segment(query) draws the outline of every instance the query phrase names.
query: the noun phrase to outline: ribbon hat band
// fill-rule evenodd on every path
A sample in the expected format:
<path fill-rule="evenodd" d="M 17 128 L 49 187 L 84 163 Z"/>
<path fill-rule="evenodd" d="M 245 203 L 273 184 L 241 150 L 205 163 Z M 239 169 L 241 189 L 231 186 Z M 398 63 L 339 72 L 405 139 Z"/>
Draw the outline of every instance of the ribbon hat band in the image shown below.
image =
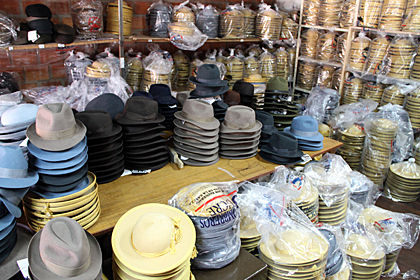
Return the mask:
<path fill-rule="evenodd" d="M 291 127 L 290 128 L 290 132 L 295 135 L 303 137 L 314 137 L 318 135 L 318 131 L 304 131 L 296 130 Z"/>

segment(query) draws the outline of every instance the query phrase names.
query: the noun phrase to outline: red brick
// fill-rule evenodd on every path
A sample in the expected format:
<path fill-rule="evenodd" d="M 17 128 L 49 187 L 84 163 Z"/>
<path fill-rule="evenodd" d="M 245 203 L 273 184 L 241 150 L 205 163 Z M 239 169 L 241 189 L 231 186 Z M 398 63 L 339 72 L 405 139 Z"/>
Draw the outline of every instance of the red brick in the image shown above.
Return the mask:
<path fill-rule="evenodd" d="M 69 16 L 64 16 L 60 18 L 62 19 L 61 20 L 63 24 L 66 24 L 73 27 L 73 25 L 72 18 Z"/>
<path fill-rule="evenodd" d="M 1 10 L 9 14 L 14 15 L 20 15 L 20 12 L 19 5 L 18 1 L 2 0 L 0 0 L 0 4 Z"/>
<path fill-rule="evenodd" d="M 146 18 L 141 16 L 133 16 L 132 21 L 132 29 L 135 30 L 142 30 L 147 29 L 146 20 Z"/>
<path fill-rule="evenodd" d="M 154 2 L 141 1 L 137 1 L 135 4 L 134 11 L 134 15 L 146 15 L 148 9 L 153 3 Z"/>
<path fill-rule="evenodd" d="M 17 67 L 19 66 L 14 67 L 12 66 L 10 67 L 0 68 L 0 72 L 14 72 L 18 74 L 20 79 L 20 82 L 24 81 L 24 71 L 23 67 Z"/>
<path fill-rule="evenodd" d="M 25 15 L 25 10 L 26 6 L 33 4 L 42 3 L 40 4 L 45 4 L 45 1 L 41 0 L 23 0 L 18 2 L 22 2 L 23 12 Z M 10 1 L 15 3 L 17 2 L 14 1 Z"/>
<path fill-rule="evenodd" d="M 16 66 L 33 65 L 39 64 L 38 63 L 37 50 L 14 50 L 9 52 L 12 59 L 12 64 Z"/>
<path fill-rule="evenodd" d="M 46 0 L 45 3 L 51 10 L 52 12 L 52 14 L 59 15 L 69 15 L 70 13 L 69 1 L 65 0 Z"/>
<path fill-rule="evenodd" d="M 31 82 L 43 80 L 49 80 L 48 65 L 38 65 L 36 66 L 25 66 L 24 68 L 26 80 L 27 82 Z"/>
<path fill-rule="evenodd" d="M 49 65 L 51 73 L 51 78 L 54 79 L 60 79 L 65 78 L 67 77 L 65 65 L 64 67 L 64 64 L 59 63 L 61 64 L 51 64 Z"/>
<path fill-rule="evenodd" d="M 33 88 L 38 87 L 38 84 L 36 83 L 22 83 L 21 88 L 22 89 L 29 89 Z"/>
<path fill-rule="evenodd" d="M 9 51 L 5 51 L 1 50 L 0 53 L 0 65 L 3 67 L 11 66 L 10 55 L 9 56 Z"/>
<path fill-rule="evenodd" d="M 38 50 L 40 64 L 47 64 L 59 62 L 64 62 L 65 56 L 66 51 L 61 51 L 54 49 L 42 49 Z"/>
<path fill-rule="evenodd" d="M 51 20 L 54 24 L 58 24 L 61 23 L 60 20 L 61 19 L 57 16 L 53 15 Z"/>

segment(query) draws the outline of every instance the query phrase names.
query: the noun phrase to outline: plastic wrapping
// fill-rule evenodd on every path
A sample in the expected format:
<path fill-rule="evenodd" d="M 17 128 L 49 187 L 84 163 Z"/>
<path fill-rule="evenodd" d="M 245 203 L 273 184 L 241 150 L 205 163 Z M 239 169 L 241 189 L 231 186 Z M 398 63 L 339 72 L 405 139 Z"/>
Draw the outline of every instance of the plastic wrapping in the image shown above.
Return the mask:
<path fill-rule="evenodd" d="M 327 61 L 331 60 L 336 57 L 337 47 L 337 33 L 333 32 L 328 32 L 320 36 L 317 42 L 316 55 L 316 59 Z"/>
<path fill-rule="evenodd" d="M 169 52 L 160 50 L 156 50 L 151 52 L 147 57 L 143 59 L 143 69 L 144 67 L 143 79 L 141 87 L 141 90 L 148 92 L 152 84 L 165 84 L 171 87 L 170 78 L 170 73 L 172 69 L 173 65 L 173 61 L 172 57 Z"/>
<path fill-rule="evenodd" d="M 173 56 L 173 58 L 174 64 L 176 68 L 177 78 L 176 76 L 175 86 L 178 87 L 185 87 L 188 83 L 189 73 L 190 61 L 188 57 L 180 50 L 171 56 Z"/>
<path fill-rule="evenodd" d="M 357 203 L 361 204 L 365 207 L 369 206 L 374 204 L 381 194 L 377 185 L 374 184 L 369 178 L 357 171 L 351 171 L 350 199 Z"/>
<path fill-rule="evenodd" d="M 236 201 L 237 186 L 235 182 L 222 182 L 218 183 L 198 183 L 187 186 L 178 191 L 168 202 L 169 205 L 177 208 L 184 212 L 190 217 L 194 224 L 197 232 L 196 247 L 198 254 L 191 262 L 194 267 L 202 269 L 217 269 L 225 266 L 235 260 L 239 253 L 241 243 L 240 240 L 240 211 Z"/>
<path fill-rule="evenodd" d="M 311 90 L 315 77 L 316 64 L 314 63 L 303 61 L 299 61 L 297 79 L 297 86 L 303 89 L 310 90 Z"/>
<path fill-rule="evenodd" d="M 67 72 L 67 83 L 70 84 L 74 81 L 80 80 L 83 79 L 86 72 L 86 67 L 91 64 L 92 64 L 93 61 L 89 58 L 87 54 L 80 52 L 74 53 L 73 49 L 72 51 L 69 51 L 69 55 L 64 62 Z"/>
<path fill-rule="evenodd" d="M 237 81 L 243 79 L 244 75 L 245 66 L 244 65 L 244 61 L 239 57 L 234 55 L 234 49 L 231 49 L 231 53 L 229 57 L 226 60 L 226 77 L 229 77 L 229 81 L 228 84 L 231 89 L 233 88 L 233 84 Z"/>
<path fill-rule="evenodd" d="M 248 7 L 245 7 L 242 1 L 242 7 L 241 11 L 244 15 L 244 34 L 245 38 L 254 38 L 255 36 L 255 25 L 256 21 L 257 13 Z"/>
<path fill-rule="evenodd" d="M 359 15 L 359 26 L 370 28 L 374 28 L 376 29 L 378 27 L 379 19 L 383 2 L 385 1 L 381 0 L 380 1 L 374 0 L 362 0 L 360 4 Z"/>
<path fill-rule="evenodd" d="M 186 6 L 189 2 L 189 0 L 186 1 L 178 5 L 174 6 L 172 17 L 172 22 L 190 22 L 195 23 L 195 17 L 194 13 L 190 8 Z"/>
<path fill-rule="evenodd" d="M 100 38 L 103 33 L 103 6 L 101 1 L 95 0 L 83 0 L 75 3 L 71 6 L 71 13 L 73 25 L 78 35 L 77 36 L 78 39 L 89 39 Z"/>
<path fill-rule="evenodd" d="M 309 1 L 304 1 L 303 6 L 303 13 L 302 24 L 306 25 L 310 25 L 314 26 L 318 25 L 318 18 L 319 8 L 321 4 L 321 0 L 307 0 Z"/>
<path fill-rule="evenodd" d="M 405 97 L 408 92 L 407 88 L 401 85 L 402 86 L 394 85 L 390 85 L 384 89 L 380 106 L 383 106 L 389 103 L 402 106 L 404 103 Z"/>
<path fill-rule="evenodd" d="M 331 88 L 335 90 L 339 90 L 341 81 L 341 74 L 342 70 L 343 69 L 339 68 L 335 70 L 333 74 L 331 84 Z"/>
<path fill-rule="evenodd" d="M 165 38 L 168 36 L 167 31 L 167 27 L 170 22 L 171 24 L 172 13 L 173 9 L 171 4 L 165 3 L 164 4 L 162 0 L 158 0 L 152 4 L 148 9 L 146 15 L 146 21 L 150 37 L 160 37 Z"/>
<path fill-rule="evenodd" d="M 199 30 L 210 38 L 215 38 L 218 36 L 219 24 L 219 12 L 216 8 L 211 5 L 208 5 L 198 11 L 196 15 L 196 25 Z"/>
<path fill-rule="evenodd" d="M 177 22 L 170 23 L 167 27 L 171 43 L 178 48 L 184 50 L 194 51 L 201 47 L 207 40 L 208 36 L 200 32 L 200 31 L 195 25 L 195 24 L 189 21 L 181 21 Z"/>
<path fill-rule="evenodd" d="M 250 52 L 248 57 L 246 57 L 244 61 L 245 69 L 245 76 L 247 76 L 255 74 L 259 74 L 260 72 L 259 60 L 255 57 L 255 52 Z"/>
<path fill-rule="evenodd" d="M 291 74 L 289 77 L 289 81 L 293 80 L 293 77 L 295 69 L 296 53 L 296 47 L 290 47 L 286 49 L 289 54 L 290 58 L 290 69 L 289 73 Z"/>
<path fill-rule="evenodd" d="M 348 128 L 343 130 L 338 129 L 336 133 L 337 137 L 337 140 L 343 143 L 343 145 L 337 149 L 337 154 L 343 157 L 343 158 L 352 169 L 354 170 L 358 168 L 363 151 L 364 143 L 366 135 L 363 130 L 364 130 L 362 126 L 358 125 L 353 125 Z"/>
<path fill-rule="evenodd" d="M 401 30 L 401 26 L 403 21 L 407 0 L 384 0 L 381 11 L 381 16 L 378 27 L 379 29 L 390 30 L 394 30 L 398 31 Z"/>
<path fill-rule="evenodd" d="M 335 68 L 331 66 L 325 65 L 323 66 L 318 66 L 315 73 L 314 85 L 312 86 L 322 86 L 327 88 L 331 88 L 332 86 L 332 80 L 335 70 Z"/>
<path fill-rule="evenodd" d="M 191 61 L 190 66 L 190 77 L 196 77 L 198 67 L 202 65 L 204 63 L 198 58 L 196 57 Z M 188 88 L 191 92 L 194 88 L 195 90 L 195 84 L 194 84 L 189 81 L 188 84 Z"/>
<path fill-rule="evenodd" d="M 264 52 L 259 56 L 260 70 L 261 75 L 266 81 L 266 82 L 277 75 L 277 61 L 276 57 L 267 50 L 263 48 Z"/>
<path fill-rule="evenodd" d="M 259 57 L 263 52 L 263 51 L 259 44 L 252 44 L 245 50 L 245 54 L 248 55 L 252 52 L 254 52 L 256 57 Z"/>
<path fill-rule="evenodd" d="M 419 138 L 418 136 L 414 142 L 413 151 L 413 155 L 411 155 L 415 158 L 416 162 L 420 162 L 420 136 Z"/>
<path fill-rule="evenodd" d="M 373 82 L 369 82 L 364 85 L 363 90 L 362 98 L 365 99 L 370 99 L 378 103 L 378 104 L 381 102 L 383 93 L 384 91 L 384 85 L 379 83 Z"/>
<path fill-rule="evenodd" d="M 362 95 L 364 85 L 364 81 L 361 79 L 354 76 L 347 78 L 344 82 L 343 93 L 342 98 L 340 104 L 343 105 L 349 104 L 357 102 Z"/>
<path fill-rule="evenodd" d="M 314 29 L 309 29 L 301 35 L 301 43 L 300 52 L 301 56 L 305 56 L 310 58 L 314 58 L 316 57 L 317 49 L 317 43 L 320 36 L 320 34 L 318 30 Z"/>
<path fill-rule="evenodd" d="M 12 39 L 16 39 L 17 37 L 16 27 L 14 22 L 4 12 L 0 11 L 0 46 L 5 46 L 10 44 Z"/>
<path fill-rule="evenodd" d="M 381 36 L 379 36 L 373 40 L 372 41 L 369 49 L 367 61 L 365 65 L 365 70 L 367 73 L 374 74 L 379 74 L 382 72 L 383 68 L 383 59 L 384 59 L 390 42 L 389 41 L 385 34 L 381 34 Z"/>
<path fill-rule="evenodd" d="M 127 75 L 126 80 L 133 90 L 134 91 L 140 91 L 141 89 L 141 85 L 143 73 L 142 55 L 139 51 L 135 57 L 130 58 L 127 62 Z"/>
<path fill-rule="evenodd" d="M 264 3 L 260 3 L 259 6 L 259 10 L 256 19 L 255 26 L 255 31 L 256 37 L 265 40 L 270 40 L 274 41 L 279 39 L 283 18 L 281 15 L 274 10 L 269 7 L 271 6 Z"/>
<path fill-rule="evenodd" d="M 244 37 L 243 30 L 244 32 L 244 27 L 245 19 L 244 15 L 241 11 L 240 5 L 228 5 L 226 9 L 220 13 L 219 24 L 219 34 L 221 38 L 233 38 L 235 39 Z"/>
<path fill-rule="evenodd" d="M 418 88 L 412 92 L 408 93 L 406 97 L 405 109 L 408 113 L 410 117 L 411 124 L 413 129 L 416 130 L 420 129 L 420 118 L 419 114 L 420 110 L 420 88 Z"/>
<path fill-rule="evenodd" d="M 351 46 L 349 56 L 349 67 L 350 67 L 357 70 L 362 71 L 364 70 L 368 55 L 369 48 L 371 44 L 371 40 L 367 37 L 365 33 L 361 32 L 360 32 L 358 37 L 354 39 L 351 43 Z"/>
<path fill-rule="evenodd" d="M 335 90 L 323 87 L 314 87 L 311 91 L 307 100 L 305 104 L 305 110 L 302 115 L 308 115 L 313 117 L 317 120 L 319 124 L 323 123 L 327 123 L 329 118 L 333 111 L 339 104 L 340 97 L 339 93 Z"/>
<path fill-rule="evenodd" d="M 406 79 L 410 78 L 410 72 L 413 61 L 416 54 L 416 50 L 417 46 L 412 37 L 400 37 L 396 36 L 392 41 L 389 46 L 387 54 L 385 60 L 385 72 L 387 77 Z"/>
<path fill-rule="evenodd" d="M 415 58 L 414 59 L 411 71 L 410 79 L 416 80 L 419 81 L 420 79 L 420 56 L 416 54 Z"/>
<path fill-rule="evenodd" d="M 402 30 L 405 31 L 409 31 L 420 32 L 420 10 L 419 8 L 420 4 L 418 0 L 411 0 L 407 1 L 407 6 L 405 11 L 405 15 L 402 26 Z"/>
<path fill-rule="evenodd" d="M 333 129 L 347 130 L 351 126 L 356 123 L 360 123 L 365 117 L 376 109 L 378 105 L 378 103 L 368 99 L 365 100 L 363 99 L 357 102 L 345 105 L 342 105 L 336 108 L 333 112 L 333 114 L 329 121 Z"/>
<path fill-rule="evenodd" d="M 338 62 L 340 63 L 344 63 L 344 61 L 346 53 L 347 35 L 346 33 L 341 34 L 343 35 L 338 36 L 337 41 L 337 52 L 336 57 Z"/>
<path fill-rule="evenodd" d="M 296 39 L 297 41 L 298 33 L 298 29 L 299 25 L 293 19 L 289 18 L 284 18 L 282 25 L 280 36 L 280 39 L 287 39 L 291 41 L 291 42 L 295 42 Z"/>
<path fill-rule="evenodd" d="M 12 93 L 18 91 L 19 91 L 21 83 L 19 73 L 15 72 L 0 72 L 0 95 L 8 93 Z"/>
<path fill-rule="evenodd" d="M 274 54 L 276 56 L 277 60 L 277 76 L 281 77 L 287 80 L 290 75 L 289 70 L 290 72 L 290 58 L 288 53 L 285 49 L 284 47 L 280 47 Z"/>
<path fill-rule="evenodd" d="M 338 27 L 340 22 L 340 15 L 343 4 L 343 0 L 320 0 L 320 3 L 318 17 L 317 22 L 318 20 L 318 25 L 328 27 Z"/>
<path fill-rule="evenodd" d="M 341 10 L 340 17 L 340 28 L 348 28 L 353 25 L 354 19 L 356 16 L 357 9 L 355 0 L 345 0 Z"/>

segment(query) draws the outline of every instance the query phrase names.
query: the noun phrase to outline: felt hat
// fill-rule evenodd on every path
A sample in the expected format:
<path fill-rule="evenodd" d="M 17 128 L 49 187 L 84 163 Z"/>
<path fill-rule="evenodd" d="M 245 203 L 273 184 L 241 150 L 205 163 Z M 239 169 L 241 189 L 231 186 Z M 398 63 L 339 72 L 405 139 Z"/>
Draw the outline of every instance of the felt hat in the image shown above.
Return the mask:
<path fill-rule="evenodd" d="M 200 66 L 199 66 L 197 70 L 197 74 L 196 77 L 190 77 L 189 80 L 192 83 L 196 85 L 200 85 L 210 87 L 218 87 L 227 86 L 228 82 L 224 80 L 221 80 L 220 72 L 216 64 L 204 64 Z"/>
<path fill-rule="evenodd" d="M 183 121 L 179 119 L 175 119 L 173 122 L 175 125 L 176 126 L 184 130 L 190 131 L 196 133 L 197 135 L 213 137 L 219 134 L 219 128 L 217 128 L 213 130 L 205 130 L 201 129 L 195 125 L 191 123 L 184 121 Z"/>
<path fill-rule="evenodd" d="M 12 42 L 11 40 L 12 45 L 23 45 L 28 43 L 28 32 L 26 31 L 17 31 L 17 35 L 16 39 L 12 37 Z"/>
<path fill-rule="evenodd" d="M 219 127 L 220 123 L 214 116 L 213 107 L 208 103 L 204 101 L 200 100 L 189 99 L 185 101 L 183 108 L 181 112 L 177 112 L 173 115 L 178 119 L 187 122 L 191 123 L 202 129 L 207 130 L 213 130 Z"/>
<path fill-rule="evenodd" d="M 125 125 L 122 127 L 124 136 L 138 135 L 146 133 L 150 133 L 163 130 L 166 128 L 162 125 L 157 123 L 150 123 L 152 124 L 134 125 Z"/>
<path fill-rule="evenodd" d="M 241 102 L 241 104 L 248 106 L 249 103 L 249 106 L 252 102 L 252 98 L 254 95 L 254 86 L 252 83 L 246 82 L 242 80 L 237 80 L 239 81 L 236 81 L 232 89 L 240 94 Z"/>
<path fill-rule="evenodd" d="M 178 101 L 178 105 L 179 103 L 180 107 L 182 107 L 185 101 L 189 98 L 190 94 L 190 92 L 188 91 L 182 91 L 177 93 L 176 98 Z"/>
<path fill-rule="evenodd" d="M 262 127 L 261 122 L 257 121 L 255 115 L 255 111 L 247 106 L 239 105 L 235 105 L 237 106 L 232 106 L 227 109 L 224 120 L 221 124 L 221 130 L 220 128 L 221 133 L 249 132 L 250 133 L 259 131 Z"/>
<path fill-rule="evenodd" d="M 157 123 L 163 122 L 165 119 L 162 115 L 158 113 L 158 103 L 154 100 L 145 97 L 139 96 L 135 96 L 128 99 L 124 108 L 123 112 L 116 115 L 115 120 L 118 124 L 127 125 Z"/>
<path fill-rule="evenodd" d="M 72 27 L 68 25 L 59 23 L 58 24 L 54 24 L 53 31 L 58 34 L 69 35 L 73 36 L 76 35 L 75 29 Z"/>
<path fill-rule="evenodd" d="M 274 125 L 274 119 L 272 115 L 267 112 L 258 110 L 256 112 L 255 110 L 256 118 L 256 119 L 262 123 L 262 129 L 261 133 L 270 135 L 275 132 L 278 131 L 276 127 Z"/>
<path fill-rule="evenodd" d="M 190 141 L 190 139 L 193 139 L 201 142 L 210 144 L 218 141 L 218 135 L 212 136 L 203 136 L 190 130 L 186 130 L 178 127 L 175 127 L 174 130 L 175 135 L 176 135 L 183 138 L 186 141 Z"/>
<path fill-rule="evenodd" d="M 69 105 L 65 103 L 49 103 L 41 106 L 37 113 L 36 122 L 30 125 L 27 130 L 27 136 L 33 145 L 41 149 L 48 151 L 61 151 L 72 148 L 82 141 L 86 133 L 86 128 L 83 123 L 75 119 L 72 111 Z"/>
<path fill-rule="evenodd" d="M 102 255 L 100 247 L 95 238 L 89 233 L 83 229 L 81 225 L 71 218 L 63 217 L 56 217 L 48 222 L 43 229 L 35 234 L 30 241 L 28 249 L 28 259 L 30 271 L 35 279 L 101 279 L 102 275 Z"/>
<path fill-rule="evenodd" d="M 27 146 L 30 153 L 36 157 L 42 160 L 53 162 L 55 162 L 64 161 L 72 158 L 78 155 L 83 152 L 83 151 L 86 147 L 86 137 L 81 141 L 71 148 L 64 151 L 49 151 L 41 149 L 37 147 L 32 143 L 29 141 Z"/>
<path fill-rule="evenodd" d="M 39 183 L 56 186 L 62 186 L 69 185 L 81 180 L 85 176 L 88 171 L 88 166 L 86 163 L 83 167 L 71 173 L 63 175 L 57 175 L 39 174 Z"/>
<path fill-rule="evenodd" d="M 73 42 L 75 38 L 75 36 L 73 35 L 68 35 L 56 33 L 54 33 L 52 37 L 52 40 L 55 42 L 63 44 L 69 44 Z"/>
<path fill-rule="evenodd" d="M 46 17 L 49 19 L 51 19 L 52 15 L 51 11 L 48 6 L 47 6 L 43 4 L 32 4 L 25 7 L 25 12 L 28 17 L 32 16 L 33 17 Z"/>
<path fill-rule="evenodd" d="M 303 156 L 303 152 L 298 149 L 298 141 L 294 135 L 286 132 L 281 132 L 279 131 L 272 134 L 268 143 L 268 144 L 261 148 L 261 151 L 275 156 L 279 156 L 285 158 L 295 158 Z"/>
<path fill-rule="evenodd" d="M 87 155 L 88 149 L 87 145 L 84 150 L 79 154 L 74 157 L 71 158 L 66 160 L 57 162 L 47 161 L 38 158 L 34 156 L 30 153 L 28 154 L 29 162 L 32 165 L 38 168 L 49 169 L 59 169 L 68 168 L 76 165 L 84 160 Z"/>
<path fill-rule="evenodd" d="M 153 96 L 149 93 L 151 92 L 141 91 L 134 91 L 132 96 L 141 96 L 146 97 L 150 99 L 153 99 Z"/>
<path fill-rule="evenodd" d="M 124 108 L 124 103 L 120 97 L 112 93 L 104 93 L 94 98 L 86 105 L 85 110 L 102 110 L 107 112 L 112 116 L 110 117 L 114 120 L 116 115 L 122 112 Z"/>
<path fill-rule="evenodd" d="M 233 90 L 229 90 L 223 94 L 223 101 L 229 106 L 239 105 L 241 100 L 240 94 L 236 91 Z"/>
<path fill-rule="evenodd" d="M 230 89 L 229 88 L 226 84 L 226 86 L 214 87 L 204 86 L 200 85 L 196 85 L 195 89 L 190 92 L 190 94 L 189 98 L 202 98 L 213 97 L 224 94 L 226 92 Z"/>
<path fill-rule="evenodd" d="M 43 19 L 42 18 L 40 19 L 36 19 L 26 23 L 31 30 L 36 30 L 38 34 L 43 35 L 53 35 L 53 24 L 51 20 L 47 19 Z"/>
<path fill-rule="evenodd" d="M 288 93 L 289 91 L 288 83 L 286 79 L 285 79 L 281 77 L 277 76 L 272 78 L 267 82 L 266 91 L 266 92 L 275 93 Z"/>
<path fill-rule="evenodd" d="M 1 117 L 1 125 L 5 127 L 12 126 L 10 127 L 17 126 L 27 126 L 27 123 L 35 121 L 37 112 L 38 112 L 38 106 L 37 106 L 33 104 L 20 104 L 9 108 L 5 111 L 3 113 Z"/>
<path fill-rule="evenodd" d="M 289 132 L 294 135 L 297 139 L 301 140 L 314 141 L 322 141 L 324 137 L 323 138 L 322 134 L 318 132 L 318 122 L 314 117 L 306 115 L 302 116 L 298 116 L 293 119 L 290 127 L 284 129 L 284 131 Z"/>
<path fill-rule="evenodd" d="M 122 130 L 121 126 L 117 125 L 118 124 L 113 124 L 110 114 L 105 111 L 101 110 L 85 110 L 87 111 L 80 112 L 75 115 L 76 119 L 82 122 L 86 126 L 87 130 L 86 135 L 89 140 L 93 139 L 104 138 L 112 136 L 119 134 Z"/>
<path fill-rule="evenodd" d="M 171 90 L 169 86 L 165 84 L 152 84 L 150 87 L 149 92 L 152 96 L 154 100 L 155 100 L 160 104 L 165 104 L 172 105 L 177 104 L 177 99 L 172 96 L 171 94 Z"/>
<path fill-rule="evenodd" d="M 28 187 L 34 184 L 38 181 L 38 175 L 35 171 L 28 169 L 28 164 L 20 148 L 16 146 L 0 146 L 0 187 L 7 188 L 21 188 Z"/>
<path fill-rule="evenodd" d="M 46 34 L 37 34 L 40 36 L 37 40 L 32 43 L 37 44 L 43 44 L 50 43 L 52 40 L 52 35 Z"/>

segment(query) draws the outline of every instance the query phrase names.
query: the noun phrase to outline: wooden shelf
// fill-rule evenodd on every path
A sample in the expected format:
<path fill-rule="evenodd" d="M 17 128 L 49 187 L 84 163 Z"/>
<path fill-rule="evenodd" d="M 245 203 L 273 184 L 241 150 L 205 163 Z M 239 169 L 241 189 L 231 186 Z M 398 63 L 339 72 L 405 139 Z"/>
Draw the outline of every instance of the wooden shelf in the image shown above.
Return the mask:
<path fill-rule="evenodd" d="M 308 28 L 311 29 L 309 28 L 324 30 L 344 32 L 349 32 L 349 29 L 342 28 L 336 27 L 330 27 L 318 26 L 306 25 L 302 25 L 300 26 L 304 28 Z"/>
<path fill-rule="evenodd" d="M 165 43 L 170 42 L 170 38 L 164 38 L 152 37 L 145 35 L 132 35 L 134 36 L 129 36 L 125 38 L 125 41 L 141 42 L 144 43 L 144 42 L 151 43 Z M 229 43 L 234 42 L 232 43 L 251 42 L 261 42 L 263 41 L 259 38 L 211 38 L 207 39 L 206 43 Z"/>

